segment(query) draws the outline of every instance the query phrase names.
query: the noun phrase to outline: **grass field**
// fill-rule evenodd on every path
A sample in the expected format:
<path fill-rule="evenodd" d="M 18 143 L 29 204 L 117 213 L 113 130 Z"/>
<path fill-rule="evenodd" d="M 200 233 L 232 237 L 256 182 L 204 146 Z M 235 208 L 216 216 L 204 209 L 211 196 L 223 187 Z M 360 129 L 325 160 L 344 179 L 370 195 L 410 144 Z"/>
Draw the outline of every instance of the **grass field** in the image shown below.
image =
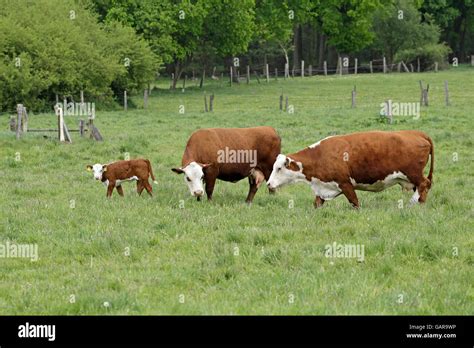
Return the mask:
<path fill-rule="evenodd" d="M 18 142 L 8 129 L 8 115 L 0 116 L 0 243 L 37 243 L 39 258 L 36 263 L 24 258 L 0 258 L 0 314 L 398 314 L 474 314 L 474 308 L 474 227 L 473 104 L 474 68 L 462 67 L 437 73 L 370 75 L 301 78 L 237 85 L 207 80 L 204 91 L 215 94 L 214 113 L 203 113 L 203 91 L 196 87 L 170 92 L 166 81 L 153 90 L 147 111 L 141 108 L 127 111 L 97 111 L 96 123 L 106 141 L 97 143 L 73 133 L 73 144 L 59 144 L 53 134 L 29 133 Z M 246 127 L 258 125 L 271 125 L 280 133 L 284 153 L 294 152 L 329 135 L 368 130 L 420 129 L 428 133 L 435 142 L 435 182 L 425 206 L 407 206 L 411 196 L 397 186 L 380 193 L 358 192 L 361 208 L 356 212 L 342 195 L 315 211 L 312 190 L 304 184 L 285 187 L 272 197 L 265 189 L 259 190 L 251 207 L 243 203 L 249 188 L 246 179 L 236 184 L 217 182 L 212 202 L 198 202 L 191 197 L 182 177 L 171 172 L 169 168 L 179 165 L 186 141 L 195 129 L 209 127 Z M 127 152 L 131 158 L 150 158 L 159 184 L 154 186 L 154 197 L 137 196 L 134 184 L 124 184 L 125 196 L 122 200 L 115 192 L 111 200 L 106 199 L 104 186 L 94 181 L 85 165 L 123 159 Z M 396 116 L 391 126 L 379 120 L 380 103 L 389 98 L 401 102 L 419 102 L 419 79 L 430 84 L 430 107 L 422 107 L 421 118 Z M 365 258 L 362 263 L 353 258 L 325 258 L 325 245 L 335 243 L 364 245 Z M 29 128 L 54 127 L 56 121 L 52 114 L 30 115 Z M 294 115 L 279 111 L 278 103 L 281 92 L 289 96 L 289 104 L 294 106 Z M 451 107 L 444 106 L 444 79 L 449 81 Z M 351 109 L 351 90 L 357 85 L 357 108 Z M 76 128 L 78 117 L 66 118 L 69 128 Z M 179 114 L 179 105 L 185 105 L 185 114 Z M 141 106 L 140 96 L 134 101 Z"/>

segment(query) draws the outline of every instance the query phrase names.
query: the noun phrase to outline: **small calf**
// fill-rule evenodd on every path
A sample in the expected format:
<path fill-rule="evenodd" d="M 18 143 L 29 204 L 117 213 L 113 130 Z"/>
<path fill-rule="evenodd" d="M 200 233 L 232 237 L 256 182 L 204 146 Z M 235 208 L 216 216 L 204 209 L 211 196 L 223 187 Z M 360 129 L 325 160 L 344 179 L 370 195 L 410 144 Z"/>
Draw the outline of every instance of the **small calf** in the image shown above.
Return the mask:
<path fill-rule="evenodd" d="M 140 196 L 144 188 L 146 189 L 149 195 L 152 196 L 152 187 L 148 180 L 150 175 L 155 184 L 157 183 L 154 176 L 151 165 L 149 160 L 145 159 L 135 159 L 133 160 L 124 160 L 102 165 L 102 164 L 87 165 L 87 170 L 92 171 L 96 180 L 102 181 L 107 188 L 107 197 L 110 198 L 115 187 L 120 196 L 124 196 L 121 184 L 125 181 L 137 181 L 137 191 Z"/>

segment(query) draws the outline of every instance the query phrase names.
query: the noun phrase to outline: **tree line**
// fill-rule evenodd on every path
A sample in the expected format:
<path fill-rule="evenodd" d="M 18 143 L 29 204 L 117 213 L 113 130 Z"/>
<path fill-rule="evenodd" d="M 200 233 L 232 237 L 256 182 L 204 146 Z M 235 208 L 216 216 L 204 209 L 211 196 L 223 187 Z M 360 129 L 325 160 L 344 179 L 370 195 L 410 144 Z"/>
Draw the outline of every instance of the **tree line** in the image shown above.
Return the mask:
<path fill-rule="evenodd" d="M 434 62 L 439 62 L 440 66 L 455 58 L 460 62 L 467 61 L 474 48 L 474 2 L 467 0 L 390 0 L 191 0 L 54 0 L 18 1 L 0 0 L 0 110 L 12 110 L 18 101 L 34 109 L 50 109 L 57 95 L 73 99 L 82 90 L 100 103 L 111 106 L 122 98 L 124 89 L 131 93 L 142 91 L 160 74 L 172 77 L 171 89 L 185 75 L 212 71 L 214 67 L 226 71 L 236 57 L 244 64 L 257 68 L 269 64 L 276 67 L 298 67 L 302 59 L 308 65 L 321 68 L 324 61 L 330 66 L 336 66 L 339 57 L 357 57 L 360 61 L 385 58 L 389 64 L 403 61 L 408 64 L 420 62 L 422 70 L 430 68 Z"/>

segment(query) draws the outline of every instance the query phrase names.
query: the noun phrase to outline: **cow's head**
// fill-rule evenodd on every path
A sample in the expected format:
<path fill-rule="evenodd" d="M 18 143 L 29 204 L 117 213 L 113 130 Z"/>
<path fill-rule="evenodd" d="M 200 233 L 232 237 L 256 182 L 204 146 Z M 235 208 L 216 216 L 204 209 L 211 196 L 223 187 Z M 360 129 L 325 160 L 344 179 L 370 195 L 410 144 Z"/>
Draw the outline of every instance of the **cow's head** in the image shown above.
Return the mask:
<path fill-rule="evenodd" d="M 294 160 L 282 154 L 279 154 L 273 166 L 273 170 L 267 183 L 269 189 L 275 189 L 281 186 L 303 180 L 305 180 L 305 177 L 303 173 L 303 166 L 301 162 L 294 161 Z"/>
<path fill-rule="evenodd" d="M 103 173 L 107 171 L 107 165 L 103 165 L 98 163 L 97 164 L 91 165 L 87 165 L 87 167 L 86 167 L 88 171 L 92 171 L 95 179 L 98 180 L 102 180 Z"/>
<path fill-rule="evenodd" d="M 204 164 L 198 163 L 193 161 L 184 167 L 178 168 L 172 168 L 172 171 L 178 174 L 184 174 L 184 179 L 189 189 L 192 196 L 201 197 L 204 193 L 203 181 L 205 174 L 205 170 L 212 164 Z"/>

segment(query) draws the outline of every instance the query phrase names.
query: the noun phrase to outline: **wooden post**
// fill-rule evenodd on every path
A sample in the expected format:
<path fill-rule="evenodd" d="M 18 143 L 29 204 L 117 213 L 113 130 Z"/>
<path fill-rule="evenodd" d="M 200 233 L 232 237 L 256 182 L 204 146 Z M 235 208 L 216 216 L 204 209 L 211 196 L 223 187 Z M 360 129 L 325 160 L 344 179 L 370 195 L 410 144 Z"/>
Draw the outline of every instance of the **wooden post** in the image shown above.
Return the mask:
<path fill-rule="evenodd" d="M 438 62 L 435 62 L 435 72 L 438 72 Z"/>
<path fill-rule="evenodd" d="M 203 88 L 203 86 L 205 78 L 205 69 L 203 69 L 202 77 L 200 83 L 200 88 Z"/>
<path fill-rule="evenodd" d="M 356 57 L 355 59 L 354 74 L 357 75 L 358 69 L 358 60 Z"/>
<path fill-rule="evenodd" d="M 59 102 L 59 98 L 58 94 L 55 95 L 56 99 L 56 104 L 60 103 Z"/>
<path fill-rule="evenodd" d="M 230 87 L 232 87 L 233 73 L 233 68 L 234 67 L 230 66 Z"/>
<path fill-rule="evenodd" d="M 327 61 L 324 61 L 323 64 L 324 71 L 324 75 L 327 76 Z"/>
<path fill-rule="evenodd" d="M 427 84 L 427 89 L 423 88 L 421 79 L 419 82 L 420 84 L 421 93 L 420 104 L 426 106 L 428 106 L 429 105 L 428 100 L 429 84 Z"/>
<path fill-rule="evenodd" d="M 413 64 L 410 63 L 411 72 L 413 73 L 414 72 L 414 68 Z"/>
<path fill-rule="evenodd" d="M 384 55 L 383 60 L 383 73 L 386 73 L 387 71 L 386 59 Z"/>
<path fill-rule="evenodd" d="M 289 100 L 287 95 L 286 97 L 285 110 L 286 113 L 288 110 L 289 104 Z"/>
<path fill-rule="evenodd" d="M 27 112 L 26 107 L 23 107 L 22 114 L 22 133 L 27 133 L 28 131 L 28 116 Z"/>
<path fill-rule="evenodd" d="M 64 124 L 63 111 L 63 107 L 57 107 L 58 125 L 58 137 L 60 142 L 64 142 L 65 141 L 64 130 Z"/>
<path fill-rule="evenodd" d="M 144 109 L 146 109 L 148 104 L 148 91 L 146 88 L 144 91 Z"/>
<path fill-rule="evenodd" d="M 301 63 L 301 76 L 303 79 L 304 75 L 304 60 L 302 60 Z"/>
<path fill-rule="evenodd" d="M 277 82 L 278 78 L 278 70 L 279 69 L 275 68 L 275 79 Z"/>
<path fill-rule="evenodd" d="M 355 108 L 356 106 L 356 86 L 354 86 L 354 87 L 351 94 L 352 96 L 352 106 L 350 107 Z"/>
<path fill-rule="evenodd" d="M 254 73 L 256 77 L 258 84 L 260 84 L 260 81 L 258 72 L 255 70 L 254 69 Z"/>
<path fill-rule="evenodd" d="M 170 88 L 171 90 L 173 88 L 174 78 L 174 73 L 171 73 Z"/>
<path fill-rule="evenodd" d="M 210 109 L 209 107 L 210 112 L 213 112 L 213 107 L 214 97 L 214 93 L 210 95 L 209 105 Z"/>
<path fill-rule="evenodd" d="M 83 137 L 84 135 L 84 120 L 80 120 L 79 123 L 79 129 L 80 137 Z"/>
<path fill-rule="evenodd" d="M 445 99 L 446 106 L 449 106 L 450 105 L 449 98 L 448 82 L 446 79 L 444 82 Z"/>
<path fill-rule="evenodd" d="M 204 100 L 205 112 L 208 112 L 208 110 L 207 97 L 205 93 L 204 94 Z"/>
<path fill-rule="evenodd" d="M 338 63 L 339 75 L 342 76 L 342 57 L 339 56 L 338 61 Z"/>
<path fill-rule="evenodd" d="M 474 55 L 471 55 L 471 66 L 474 66 Z"/>
<path fill-rule="evenodd" d="M 289 63 L 285 63 L 285 66 L 284 79 L 289 78 Z"/>
<path fill-rule="evenodd" d="M 295 67 L 293 64 L 292 71 L 292 78 L 296 77 L 295 76 Z"/>
<path fill-rule="evenodd" d="M 371 60 L 369 63 L 370 74 L 371 73 L 373 73 L 373 64 Z"/>
<path fill-rule="evenodd" d="M 127 111 L 128 109 L 127 91 L 125 89 L 124 91 L 124 111 Z"/>
<path fill-rule="evenodd" d="M 16 134 L 16 139 L 19 140 L 21 136 L 21 131 L 22 127 L 21 125 L 23 109 L 23 105 L 21 104 L 17 104 L 17 115 Z"/>
<path fill-rule="evenodd" d="M 269 81 L 269 67 L 268 62 L 265 67 L 266 78 L 267 84 Z"/>
<path fill-rule="evenodd" d="M 400 61 L 397 65 L 397 72 L 400 73 L 401 71 L 401 63 Z"/>
<path fill-rule="evenodd" d="M 247 65 L 246 70 L 246 76 L 247 84 L 251 83 L 250 82 L 250 67 L 251 66 Z"/>
<path fill-rule="evenodd" d="M 82 89 L 80 92 L 81 108 L 84 104 L 84 94 Z"/>
<path fill-rule="evenodd" d="M 420 70 L 420 60 L 421 59 L 417 58 L 417 71 L 419 74 Z"/>
<path fill-rule="evenodd" d="M 279 100 L 279 108 L 281 112 L 283 109 L 283 94 L 281 94 Z"/>
<path fill-rule="evenodd" d="M 404 62 L 402 60 L 401 62 L 403 69 L 404 67 L 405 72 L 409 73 L 410 72 L 408 68 Z"/>
<path fill-rule="evenodd" d="M 312 65 L 309 65 L 308 72 L 308 76 L 311 77 L 312 77 Z"/>
<path fill-rule="evenodd" d="M 182 90 L 184 93 L 186 86 L 187 75 L 185 74 L 184 76 Z"/>

